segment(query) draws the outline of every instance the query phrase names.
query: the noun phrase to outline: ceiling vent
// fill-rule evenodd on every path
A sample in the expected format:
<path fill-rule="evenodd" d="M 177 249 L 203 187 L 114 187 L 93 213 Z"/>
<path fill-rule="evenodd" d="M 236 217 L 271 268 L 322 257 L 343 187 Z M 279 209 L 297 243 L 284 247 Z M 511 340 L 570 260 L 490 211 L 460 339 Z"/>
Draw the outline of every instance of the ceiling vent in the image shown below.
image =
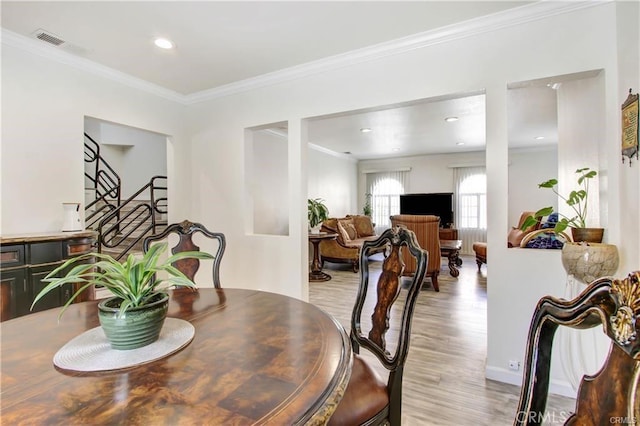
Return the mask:
<path fill-rule="evenodd" d="M 59 46 L 65 43 L 66 41 L 51 33 L 41 29 L 37 29 L 33 34 L 36 38 L 55 46 Z"/>

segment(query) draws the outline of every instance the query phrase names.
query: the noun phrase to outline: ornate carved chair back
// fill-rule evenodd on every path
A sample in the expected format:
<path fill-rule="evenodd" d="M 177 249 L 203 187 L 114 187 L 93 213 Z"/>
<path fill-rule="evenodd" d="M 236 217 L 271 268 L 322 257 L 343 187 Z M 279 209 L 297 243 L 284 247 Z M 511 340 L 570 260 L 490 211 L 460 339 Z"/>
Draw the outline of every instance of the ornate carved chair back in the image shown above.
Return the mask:
<path fill-rule="evenodd" d="M 224 234 L 211 232 L 199 223 L 194 223 L 187 220 L 169 225 L 163 232 L 145 238 L 143 242 L 143 249 L 145 253 L 149 248 L 151 243 L 167 238 L 172 233 L 177 234 L 179 241 L 171 250 L 172 254 L 187 251 L 200 251 L 200 248 L 194 244 L 193 239 L 194 234 L 199 232 L 209 238 L 215 239 L 218 243 L 218 247 L 214 256 L 212 272 L 213 276 L 213 281 L 215 288 L 221 288 L 220 277 L 220 265 L 226 246 L 226 240 Z M 177 261 L 174 266 L 193 281 L 200 265 L 200 260 L 191 258 Z"/>
<path fill-rule="evenodd" d="M 541 299 L 536 308 L 531 324 L 528 338 L 523 385 L 514 425 L 540 425 L 545 418 L 546 401 L 548 392 L 551 352 L 554 335 L 559 325 L 579 329 L 584 329 L 602 325 L 605 333 L 612 340 L 608 356 L 599 372 L 592 376 L 583 376 L 576 399 L 576 411 L 565 422 L 569 425 L 601 425 L 617 423 L 637 424 L 640 420 L 640 399 L 638 395 L 640 382 L 640 340 L 639 331 L 640 323 L 636 320 L 640 312 L 640 270 L 621 280 L 602 278 L 593 282 L 574 300 L 569 301 L 548 296 Z"/>
<path fill-rule="evenodd" d="M 338 425 L 357 424 L 378 424 L 388 422 L 392 425 L 400 425 L 403 368 L 408 352 L 412 318 L 416 301 L 427 269 L 428 253 L 420 247 L 414 233 L 404 227 L 398 226 L 383 232 L 377 240 L 364 242 L 360 256 L 360 282 L 351 321 L 351 342 L 355 354 L 351 378 L 343 398 L 329 423 Z M 385 257 L 376 286 L 370 289 L 369 256 L 381 247 L 386 247 Z M 386 382 L 380 378 L 372 367 L 359 355 L 361 346 L 372 353 L 389 372 Z M 402 251 L 406 250 L 415 258 L 417 266 L 413 277 L 404 279 L 410 284 L 402 281 L 404 264 Z M 390 320 L 393 320 L 393 327 L 387 339 L 387 332 L 390 326 Z"/>

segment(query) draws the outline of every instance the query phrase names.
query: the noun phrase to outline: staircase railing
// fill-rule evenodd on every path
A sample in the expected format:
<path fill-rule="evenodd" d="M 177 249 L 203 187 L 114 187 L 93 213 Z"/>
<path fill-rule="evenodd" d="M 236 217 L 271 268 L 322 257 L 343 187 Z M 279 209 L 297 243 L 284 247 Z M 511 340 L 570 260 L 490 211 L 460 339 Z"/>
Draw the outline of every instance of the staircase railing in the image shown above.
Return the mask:
<path fill-rule="evenodd" d="M 85 209 L 85 219 L 86 227 L 93 229 L 96 224 L 109 213 L 113 212 L 120 206 L 121 200 L 121 180 L 118 174 L 104 159 L 100 154 L 100 145 L 86 133 L 84 133 L 85 140 L 84 145 L 85 163 L 95 163 L 92 174 L 85 171 L 85 177 L 90 181 L 95 194 L 94 200 L 86 204 Z"/>
<path fill-rule="evenodd" d="M 157 233 L 159 227 L 165 225 L 167 221 L 159 220 L 157 216 L 167 213 L 166 203 L 167 199 L 166 194 L 166 176 L 154 176 L 151 180 L 120 205 L 101 219 L 97 227 L 98 235 L 98 252 L 108 249 L 113 252 L 112 256 L 119 260 L 148 235 Z M 136 199 L 146 191 L 149 191 L 149 201 L 137 203 Z"/>

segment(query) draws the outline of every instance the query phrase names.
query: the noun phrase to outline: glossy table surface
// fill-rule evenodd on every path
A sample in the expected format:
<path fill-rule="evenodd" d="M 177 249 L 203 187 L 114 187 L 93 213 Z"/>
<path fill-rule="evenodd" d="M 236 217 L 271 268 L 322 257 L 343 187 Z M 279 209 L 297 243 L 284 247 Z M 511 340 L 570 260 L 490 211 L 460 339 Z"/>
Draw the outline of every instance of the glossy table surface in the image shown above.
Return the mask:
<path fill-rule="evenodd" d="M 171 292 L 168 316 L 187 320 L 195 326 L 195 338 L 184 349 L 163 359 L 125 370 L 97 373 L 63 372 L 54 367 L 52 360 L 57 350 L 74 337 L 98 325 L 96 301 L 73 304 L 57 322 L 59 308 L 28 315 L 1 323 L 1 418 L 3 424 L 137 424 L 145 425 L 204 424 L 322 424 L 335 409 L 349 380 L 352 358 L 350 343 L 346 332 L 333 318 L 314 306 L 299 300 L 276 294 L 252 290 L 230 289 L 180 289 Z"/>

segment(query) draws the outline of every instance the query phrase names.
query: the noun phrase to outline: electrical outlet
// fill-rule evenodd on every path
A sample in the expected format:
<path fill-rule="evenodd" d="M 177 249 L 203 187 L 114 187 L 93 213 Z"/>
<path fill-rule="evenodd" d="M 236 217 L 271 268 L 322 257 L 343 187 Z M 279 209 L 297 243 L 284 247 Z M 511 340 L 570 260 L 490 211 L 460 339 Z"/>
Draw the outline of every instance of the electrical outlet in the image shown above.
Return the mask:
<path fill-rule="evenodd" d="M 509 369 L 515 371 L 519 371 L 520 367 L 520 363 L 519 361 L 511 360 L 508 363 L 508 365 Z"/>

